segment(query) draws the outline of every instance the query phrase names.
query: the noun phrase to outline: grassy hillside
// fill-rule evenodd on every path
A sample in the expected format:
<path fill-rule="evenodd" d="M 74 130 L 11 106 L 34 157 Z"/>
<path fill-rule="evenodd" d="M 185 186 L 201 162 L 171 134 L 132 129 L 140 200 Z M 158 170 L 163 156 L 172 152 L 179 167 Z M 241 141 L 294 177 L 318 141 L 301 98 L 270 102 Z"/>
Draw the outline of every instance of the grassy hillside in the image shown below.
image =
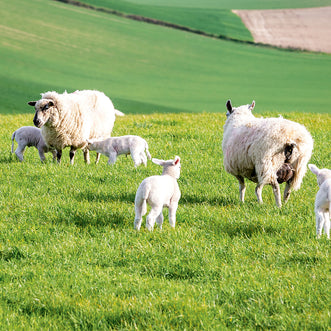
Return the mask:
<path fill-rule="evenodd" d="M 128 113 L 175 112 L 224 112 L 226 99 L 231 98 L 234 105 L 245 104 L 255 99 L 257 112 L 268 110 L 276 110 L 281 113 L 293 111 L 328 112 L 331 101 L 330 89 L 331 59 L 329 55 L 294 52 L 250 46 L 206 38 L 175 30 L 124 19 L 52 1 L 40 0 L 14 0 L 2 4 L 2 41 L 0 45 L 0 82 L 1 92 L 0 113 L 21 113 L 32 112 L 32 108 L 27 106 L 27 101 L 39 98 L 41 92 L 52 90 L 60 91 L 82 89 L 97 89 L 103 91 L 112 98 L 116 107 Z"/>
<path fill-rule="evenodd" d="M 330 324 L 329 248 L 331 243 L 324 237 L 320 240 L 315 240 L 314 197 L 317 191 L 316 177 L 308 171 L 299 191 L 293 193 L 288 204 L 280 210 L 276 208 L 271 188 L 266 186 L 263 192 L 264 205 L 257 205 L 253 183 L 248 183 L 245 205 L 239 203 L 237 181 L 223 170 L 221 144 L 225 116 L 221 114 L 171 114 L 131 115 L 117 119 L 113 135 L 138 134 L 147 139 L 153 157 L 170 158 L 177 154 L 182 157 L 182 173 L 179 182 L 182 195 L 177 213 L 177 224 L 175 230 L 171 230 L 166 218 L 163 231 L 146 232 L 145 222 L 139 234 L 133 230 L 135 192 L 142 179 L 153 174 L 160 174 L 161 168 L 149 162 L 147 168 L 134 169 L 132 159 L 121 156 L 113 167 L 108 167 L 106 158 L 102 157 L 99 164 L 84 165 L 82 152 L 77 152 L 75 166 L 69 166 L 68 149 L 63 152 L 63 165 L 52 164 L 50 153 L 46 164 L 41 164 L 36 149 L 29 148 L 25 154 L 26 161 L 20 164 L 10 153 L 10 135 L 18 126 L 30 124 L 31 116 L 27 115 L 0 115 L 0 197 L 0 283 L 0 330 L 76 329 L 175 330 L 258 329 L 326 330 Z M 330 115 L 291 113 L 287 118 L 304 123 L 313 136 L 315 145 L 312 163 L 331 168 L 329 143 L 331 119 Z M 277 114 L 263 113 L 268 116 Z"/>

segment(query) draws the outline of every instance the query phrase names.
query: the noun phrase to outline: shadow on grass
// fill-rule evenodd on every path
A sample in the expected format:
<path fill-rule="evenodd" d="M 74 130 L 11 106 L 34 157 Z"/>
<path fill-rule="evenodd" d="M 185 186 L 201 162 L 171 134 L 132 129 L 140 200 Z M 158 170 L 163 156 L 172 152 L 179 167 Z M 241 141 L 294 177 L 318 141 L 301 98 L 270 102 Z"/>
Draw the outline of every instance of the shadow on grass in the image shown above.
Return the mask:
<path fill-rule="evenodd" d="M 185 203 L 194 205 L 197 204 L 202 204 L 206 203 L 212 206 L 225 206 L 232 205 L 237 203 L 238 202 L 230 197 L 219 196 L 215 196 L 211 197 L 198 196 L 193 193 L 192 194 L 188 194 L 182 195 L 180 202 L 181 203 Z"/>
<path fill-rule="evenodd" d="M 97 193 L 93 191 L 85 191 L 87 192 L 82 192 L 76 195 L 75 197 L 77 201 L 88 200 L 86 201 L 93 202 L 108 202 L 115 201 L 130 202 L 134 202 L 135 198 L 135 192 L 117 192 L 109 193 L 101 192 Z"/>

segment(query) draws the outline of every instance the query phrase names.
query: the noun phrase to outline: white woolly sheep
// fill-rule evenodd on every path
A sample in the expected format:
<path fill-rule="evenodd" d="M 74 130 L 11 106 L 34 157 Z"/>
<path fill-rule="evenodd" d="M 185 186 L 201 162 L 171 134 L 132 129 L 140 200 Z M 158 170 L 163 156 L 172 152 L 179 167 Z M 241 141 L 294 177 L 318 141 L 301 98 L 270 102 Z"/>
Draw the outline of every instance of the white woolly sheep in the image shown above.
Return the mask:
<path fill-rule="evenodd" d="M 51 150 L 46 144 L 43 138 L 41 133 L 41 129 L 35 127 L 29 126 L 25 126 L 18 129 L 13 133 L 11 138 L 12 142 L 11 151 L 13 154 L 14 150 L 14 139 L 19 144 L 15 152 L 16 155 L 21 162 L 23 161 L 23 156 L 25 148 L 33 146 L 36 147 L 39 153 L 40 160 L 43 162 L 46 159 L 44 154 L 51 151 L 53 155 L 53 160 L 55 160 L 57 154 L 55 149 Z"/>
<path fill-rule="evenodd" d="M 134 228 L 139 231 L 142 223 L 142 218 L 147 212 L 147 203 L 151 206 L 151 210 L 146 219 L 146 226 L 148 230 L 152 231 L 156 221 L 161 230 L 162 229 L 163 219 L 163 207 L 169 207 L 169 222 L 171 227 L 175 227 L 178 204 L 181 194 L 177 181 L 180 176 L 180 159 L 177 155 L 174 160 L 168 160 L 166 161 L 153 158 L 151 162 L 163 166 L 163 171 L 162 175 L 145 178 L 139 186 L 136 193 L 135 200 L 135 215 Z"/>
<path fill-rule="evenodd" d="M 85 90 L 72 93 L 67 93 L 59 94 L 55 92 L 48 92 L 41 94 L 41 100 L 28 102 L 29 105 L 34 106 L 36 111 L 33 121 L 36 127 L 41 128 L 43 137 L 47 145 L 56 149 L 58 162 L 61 161 L 62 151 L 65 147 L 70 146 L 70 163 L 74 164 L 74 156 L 77 149 L 83 149 L 85 162 L 89 164 L 89 152 L 87 148 L 87 139 L 91 139 L 99 137 L 105 138 L 110 137 L 113 127 L 115 119 L 115 115 L 125 115 L 115 109 L 110 99 L 103 92 L 88 90 Z"/>
<path fill-rule="evenodd" d="M 320 169 L 313 164 L 309 164 L 308 166 L 311 171 L 316 175 L 319 188 L 319 190 L 316 195 L 315 202 L 316 227 L 316 233 L 318 238 L 321 236 L 323 227 L 328 239 L 330 238 L 330 224 L 331 202 L 331 170 L 327 169 Z"/>
<path fill-rule="evenodd" d="M 224 166 L 226 171 L 236 177 L 239 181 L 240 199 L 244 203 L 245 186 L 244 177 L 258 184 L 257 185 L 255 191 L 258 201 L 262 204 L 262 190 L 263 186 L 269 184 L 272 186 L 277 206 L 281 208 L 280 183 L 286 182 L 286 186 L 284 192 L 284 203 L 288 200 L 292 190 L 299 190 L 303 177 L 306 172 L 307 164 L 311 156 L 313 147 L 313 140 L 310 134 L 303 125 L 281 118 L 257 118 L 251 113 L 255 105 L 255 101 L 250 105 L 244 105 L 237 108 L 233 108 L 229 99 L 226 105 L 228 110 L 226 122 L 224 126 L 224 132 L 222 146 L 224 158 Z"/>
<path fill-rule="evenodd" d="M 147 163 L 147 157 L 151 160 L 151 156 L 148 149 L 148 145 L 146 141 L 142 138 L 138 136 L 132 135 L 127 135 L 125 136 L 108 138 L 104 140 L 87 140 L 88 144 L 88 149 L 107 156 L 109 165 L 115 163 L 118 155 L 124 154 L 128 156 L 130 153 L 136 167 L 143 163 L 146 167 Z"/>

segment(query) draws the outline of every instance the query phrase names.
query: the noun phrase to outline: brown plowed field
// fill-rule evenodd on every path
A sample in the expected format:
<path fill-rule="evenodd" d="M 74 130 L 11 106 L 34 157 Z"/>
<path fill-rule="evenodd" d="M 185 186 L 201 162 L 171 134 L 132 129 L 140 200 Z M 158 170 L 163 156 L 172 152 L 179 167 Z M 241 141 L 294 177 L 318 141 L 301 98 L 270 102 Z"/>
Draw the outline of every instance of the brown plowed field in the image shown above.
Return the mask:
<path fill-rule="evenodd" d="M 263 43 L 285 48 L 290 48 L 329 53 L 331 53 L 331 7 L 320 7 L 318 8 L 292 9 L 280 10 L 233 10 L 233 12 L 240 16 L 245 25 L 251 32 L 255 42 Z"/>

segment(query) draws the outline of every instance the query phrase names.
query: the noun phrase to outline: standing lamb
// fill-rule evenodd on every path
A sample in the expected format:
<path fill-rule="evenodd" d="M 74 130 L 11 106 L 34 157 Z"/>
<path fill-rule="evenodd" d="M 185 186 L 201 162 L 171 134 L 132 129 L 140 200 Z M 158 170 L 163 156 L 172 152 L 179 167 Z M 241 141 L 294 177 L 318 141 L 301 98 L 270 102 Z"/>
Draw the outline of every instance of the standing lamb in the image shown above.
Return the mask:
<path fill-rule="evenodd" d="M 162 175 L 145 178 L 139 186 L 136 193 L 135 200 L 135 215 L 134 228 L 139 231 L 142 223 L 142 218 L 147 212 L 147 203 L 151 206 L 151 210 L 146 219 L 146 228 L 152 232 L 155 222 L 159 225 L 160 229 L 162 229 L 163 219 L 163 207 L 169 207 L 169 222 L 171 227 L 175 227 L 178 204 L 181 194 L 177 181 L 180 176 L 180 170 L 181 168 L 179 156 L 176 156 L 174 160 L 168 160 L 166 161 L 153 158 L 151 162 L 163 166 L 163 171 Z"/>
<path fill-rule="evenodd" d="M 316 233 L 318 238 L 321 236 L 323 227 L 328 239 L 330 238 L 330 225 L 331 203 L 331 170 L 327 169 L 320 169 L 313 164 L 309 164 L 308 166 L 311 171 L 316 175 L 319 188 L 320 188 L 316 195 L 315 202 L 316 227 Z"/>
<path fill-rule="evenodd" d="M 239 181 L 240 199 L 244 203 L 245 186 L 244 177 L 258 184 L 257 185 L 255 191 L 258 201 L 262 204 L 262 189 L 264 185 L 269 184 L 272 186 L 277 206 L 281 208 L 281 200 L 279 183 L 286 182 L 286 186 L 284 192 L 284 203 L 288 200 L 292 190 L 299 190 L 303 177 L 306 171 L 307 164 L 311 156 L 313 147 L 313 140 L 310 134 L 303 125 L 281 118 L 257 118 L 252 114 L 255 104 L 254 100 L 251 105 L 244 105 L 237 108 L 232 107 L 230 99 L 226 105 L 228 110 L 226 122 L 224 126 L 224 131 L 222 147 L 224 156 L 224 166 L 226 171 L 236 177 Z"/>
<path fill-rule="evenodd" d="M 104 140 L 87 140 L 88 144 L 88 149 L 105 155 L 109 157 L 108 162 L 109 165 L 115 163 L 118 155 L 124 154 L 126 155 L 130 154 L 134 162 L 135 167 L 136 167 L 143 163 L 146 167 L 147 163 L 147 157 L 151 160 L 151 156 L 148 149 L 148 145 L 146 141 L 142 138 L 138 136 L 130 135 L 125 136 L 108 138 Z"/>
<path fill-rule="evenodd" d="M 22 163 L 23 159 L 23 156 L 25 148 L 33 146 L 36 147 L 39 153 L 40 160 L 43 162 L 45 158 L 44 152 L 45 153 L 52 151 L 54 161 L 56 158 L 56 150 L 51 150 L 46 144 L 43 138 L 41 133 L 41 129 L 35 127 L 29 126 L 25 126 L 18 129 L 13 133 L 11 138 L 12 142 L 11 152 L 14 153 L 14 139 L 19 144 L 15 152 L 16 155 Z"/>
<path fill-rule="evenodd" d="M 33 121 L 38 128 L 42 128 L 42 134 L 47 146 L 57 149 L 57 159 L 60 164 L 62 151 L 65 147 L 70 146 L 70 163 L 74 165 L 74 156 L 77 149 L 83 149 L 85 162 L 89 164 L 89 152 L 87 148 L 87 139 L 91 139 L 99 137 L 105 138 L 110 137 L 113 127 L 115 119 L 115 115 L 125 115 L 115 109 L 110 99 L 103 92 L 88 90 L 85 90 L 72 93 L 67 93 L 59 94 L 55 92 L 48 92 L 41 94 L 41 100 L 28 102 L 29 105 L 34 106 L 36 111 Z"/>

